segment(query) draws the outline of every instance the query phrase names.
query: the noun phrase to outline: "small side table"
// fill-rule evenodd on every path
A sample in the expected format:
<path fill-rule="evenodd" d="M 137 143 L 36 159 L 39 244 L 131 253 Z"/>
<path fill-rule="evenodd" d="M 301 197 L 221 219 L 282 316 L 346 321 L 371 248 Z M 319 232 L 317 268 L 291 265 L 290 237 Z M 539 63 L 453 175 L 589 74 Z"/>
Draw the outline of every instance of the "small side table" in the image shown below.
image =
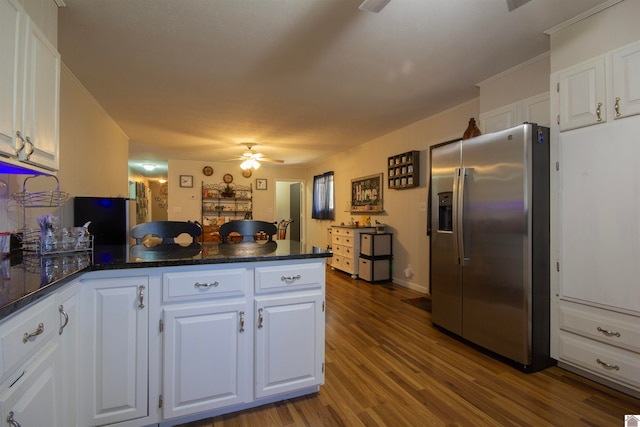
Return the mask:
<path fill-rule="evenodd" d="M 392 244 L 392 233 L 361 233 L 360 238 L 360 244 L 359 265 L 358 269 L 360 278 L 369 282 L 378 282 L 391 280 L 391 262 L 393 257 Z"/>

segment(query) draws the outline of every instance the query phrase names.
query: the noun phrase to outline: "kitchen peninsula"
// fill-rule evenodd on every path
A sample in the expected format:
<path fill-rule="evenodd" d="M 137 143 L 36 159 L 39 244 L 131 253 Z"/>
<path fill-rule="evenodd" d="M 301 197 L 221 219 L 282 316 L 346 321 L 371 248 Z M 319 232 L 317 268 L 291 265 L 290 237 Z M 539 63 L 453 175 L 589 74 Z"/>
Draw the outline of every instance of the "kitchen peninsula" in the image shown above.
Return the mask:
<path fill-rule="evenodd" d="M 111 424 L 126 426 L 169 425 L 227 413 L 318 391 L 324 380 L 324 332 L 325 258 L 332 256 L 329 251 L 291 241 L 277 241 L 264 243 L 207 244 L 95 248 L 93 264 L 47 283 L 46 276 L 14 260 L 3 288 L 19 290 L 10 298 L 4 298 L 0 310 L 0 382 L 15 381 L 15 385 L 0 393 L 1 417 L 26 425 L 85 426 Z"/>

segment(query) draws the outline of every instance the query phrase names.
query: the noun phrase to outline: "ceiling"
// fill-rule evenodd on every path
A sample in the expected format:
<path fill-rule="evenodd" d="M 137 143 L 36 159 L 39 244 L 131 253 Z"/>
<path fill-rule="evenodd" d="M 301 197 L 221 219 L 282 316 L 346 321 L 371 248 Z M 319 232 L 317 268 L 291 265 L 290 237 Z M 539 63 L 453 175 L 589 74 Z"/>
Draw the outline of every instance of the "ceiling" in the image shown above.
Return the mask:
<path fill-rule="evenodd" d="M 246 150 L 240 143 L 257 142 L 255 150 L 284 161 L 284 165 L 302 166 L 336 154 L 478 96 L 477 83 L 549 50 L 549 37 L 542 32 L 606 1 L 602 0 L 391 0 L 379 14 L 359 10 L 360 0 L 65 0 L 66 7 L 59 9 L 58 48 L 66 65 L 130 138 L 130 167 L 150 162 L 165 166 L 151 174 L 166 173 L 167 159 L 219 161 L 233 159 Z M 524 4 L 509 12 L 515 2 Z"/>

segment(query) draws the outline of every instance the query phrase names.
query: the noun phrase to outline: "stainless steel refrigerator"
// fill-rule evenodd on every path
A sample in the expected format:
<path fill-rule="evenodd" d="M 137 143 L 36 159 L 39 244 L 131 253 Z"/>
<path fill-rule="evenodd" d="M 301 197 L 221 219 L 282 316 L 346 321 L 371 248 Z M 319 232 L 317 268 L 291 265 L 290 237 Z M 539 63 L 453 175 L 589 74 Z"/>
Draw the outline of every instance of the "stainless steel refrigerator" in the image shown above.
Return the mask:
<path fill-rule="evenodd" d="M 432 298 L 432 320 L 433 324 L 492 352 L 525 371 L 539 370 L 549 365 L 549 274 L 549 129 L 532 124 L 523 125 L 465 140 L 450 142 L 431 148 L 430 191 L 430 283 Z"/>

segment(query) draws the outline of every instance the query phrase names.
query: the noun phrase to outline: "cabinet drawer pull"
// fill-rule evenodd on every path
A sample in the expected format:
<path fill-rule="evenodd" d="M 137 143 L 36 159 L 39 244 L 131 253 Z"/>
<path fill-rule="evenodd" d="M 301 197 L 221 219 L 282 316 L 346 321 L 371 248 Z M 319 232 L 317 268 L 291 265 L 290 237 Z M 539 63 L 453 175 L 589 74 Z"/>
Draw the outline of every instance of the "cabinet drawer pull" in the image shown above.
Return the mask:
<path fill-rule="evenodd" d="M 32 338 L 42 334 L 44 331 L 44 327 L 43 323 L 40 323 L 35 331 L 31 333 L 25 332 L 23 336 L 23 343 L 26 343 Z"/>
<path fill-rule="evenodd" d="M 616 117 L 620 117 L 621 116 L 620 109 L 620 98 L 618 97 L 616 97 L 614 106 L 615 112 Z"/>
<path fill-rule="evenodd" d="M 244 317 L 245 315 L 244 311 L 240 311 L 239 314 L 240 331 L 241 333 L 245 331 L 244 327 L 245 323 Z"/>
<path fill-rule="evenodd" d="M 145 286 L 141 285 L 138 288 L 138 302 L 139 300 L 138 307 L 139 309 L 143 309 L 145 307 L 144 302 L 144 294 Z"/>
<path fill-rule="evenodd" d="M 597 122 L 601 122 L 602 121 L 601 112 L 602 103 L 598 101 L 596 111 Z"/>
<path fill-rule="evenodd" d="M 19 423 L 15 420 L 13 411 L 11 411 L 8 413 L 7 420 L 6 418 L 7 423 L 14 427 L 21 427 Z"/>
<path fill-rule="evenodd" d="M 217 287 L 219 284 L 220 283 L 216 281 L 212 283 L 202 283 L 196 282 L 194 286 L 197 288 L 200 287 L 206 288 L 213 287 Z"/>
<path fill-rule="evenodd" d="M 597 331 L 601 332 L 602 333 L 607 336 L 612 336 L 619 337 L 622 335 L 618 332 L 615 332 L 604 329 L 600 327 L 597 327 Z"/>
<path fill-rule="evenodd" d="M 59 335 L 62 335 L 64 329 L 67 325 L 69 320 L 69 316 L 68 315 L 64 310 L 63 304 L 59 306 L 59 311 L 62 316 L 64 317 L 64 321 L 62 325 L 60 326 L 59 331 Z"/>
<path fill-rule="evenodd" d="M 258 327 L 259 329 L 263 327 L 263 308 L 260 308 L 258 311 Z"/>
<path fill-rule="evenodd" d="M 607 369 L 616 370 L 616 371 L 620 370 L 619 366 L 617 365 L 612 365 L 608 363 L 604 362 L 600 359 L 596 359 L 596 362 L 601 365 Z"/>
<path fill-rule="evenodd" d="M 289 281 L 298 280 L 302 277 L 299 274 L 295 276 L 281 276 L 281 281 Z"/>

